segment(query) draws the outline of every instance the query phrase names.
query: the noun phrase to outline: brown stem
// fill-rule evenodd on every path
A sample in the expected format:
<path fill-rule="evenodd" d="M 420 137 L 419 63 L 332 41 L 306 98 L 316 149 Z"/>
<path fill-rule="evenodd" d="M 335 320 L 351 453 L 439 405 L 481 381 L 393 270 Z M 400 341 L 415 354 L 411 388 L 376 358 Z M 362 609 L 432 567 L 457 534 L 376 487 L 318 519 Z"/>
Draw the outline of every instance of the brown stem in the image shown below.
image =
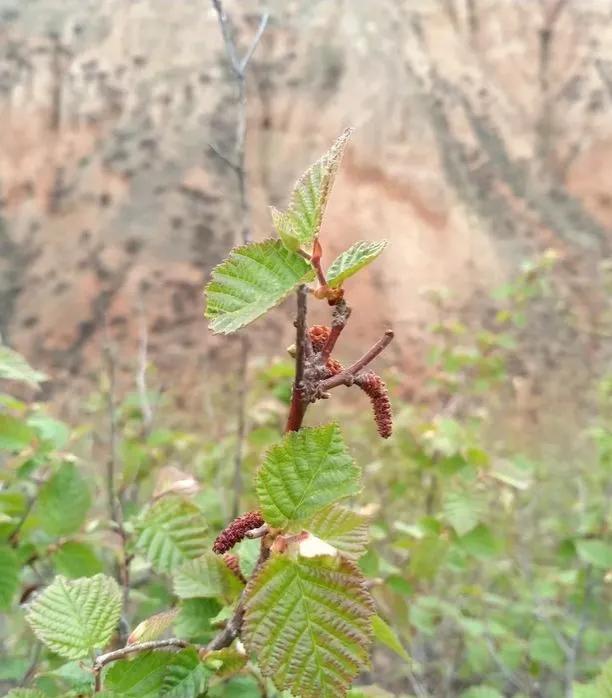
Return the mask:
<path fill-rule="evenodd" d="M 351 385 L 354 381 L 355 376 L 364 368 L 368 365 L 387 347 L 394 337 L 393 330 L 387 330 L 383 336 L 359 359 L 353 364 L 340 373 L 320 382 L 320 392 L 324 392 L 340 385 Z"/>
<path fill-rule="evenodd" d="M 307 297 L 307 290 L 305 285 L 301 285 L 298 289 L 297 294 L 296 341 L 295 376 L 290 407 L 285 432 L 296 431 L 300 429 L 308 404 L 304 398 L 304 381 L 305 359 L 308 347 L 308 339 L 306 329 Z"/>
<path fill-rule="evenodd" d="M 342 298 L 334 307 L 332 325 L 330 334 L 321 352 L 322 361 L 326 362 L 329 358 L 341 333 L 346 325 L 351 313 L 351 309 Z"/>

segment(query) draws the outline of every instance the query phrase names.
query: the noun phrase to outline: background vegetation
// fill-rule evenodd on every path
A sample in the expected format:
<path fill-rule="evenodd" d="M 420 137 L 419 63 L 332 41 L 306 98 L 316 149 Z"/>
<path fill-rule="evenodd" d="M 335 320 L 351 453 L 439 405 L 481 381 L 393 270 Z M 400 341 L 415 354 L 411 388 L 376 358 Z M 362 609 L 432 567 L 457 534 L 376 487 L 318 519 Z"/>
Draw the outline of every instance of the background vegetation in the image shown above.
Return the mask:
<path fill-rule="evenodd" d="M 2 2 L 2 43 L 0 265 L 0 376 L 3 387 L 0 409 L 0 688 L 25 687 L 49 696 L 90 695 L 92 676 L 78 660 L 66 662 L 37 641 L 24 619 L 25 606 L 59 573 L 69 579 L 105 573 L 116 578 L 128 603 L 122 626 L 107 648 L 122 645 L 130 634 L 163 633 L 198 643 L 209 641 L 224 620 L 228 591 L 222 584 L 187 592 L 177 584 L 173 561 L 155 557 L 140 536 L 143 510 L 168 501 L 189 517 L 195 531 L 187 557 L 202 553 L 234 514 L 253 507 L 252 475 L 283 428 L 294 370 L 284 348 L 292 341 L 287 309 L 278 309 L 267 327 L 256 324 L 247 341 L 206 338 L 200 291 L 212 268 L 234 242 L 268 236 L 267 204 L 284 205 L 289 180 L 328 145 L 347 122 L 359 126 L 322 233 L 338 251 L 355 238 L 391 238 L 387 259 L 350 289 L 362 304 L 340 353 L 348 356 L 364 335 L 390 323 L 399 338 L 383 369 L 395 407 L 395 436 L 380 442 L 365 399 L 334 400 L 313 420 L 337 419 L 365 474 L 359 510 L 371 516 L 371 547 L 360 561 L 381 615 L 394 632 L 379 628 L 371 669 L 360 677 L 354 696 L 610 697 L 611 576 L 612 427 L 610 218 L 608 188 L 610 81 L 605 3 L 485 1 L 311 3 L 227 4 L 238 56 L 246 56 L 268 10 L 270 15 L 242 77 L 233 69 L 213 5 L 193 3 L 66 3 Z M 234 677 L 210 685 L 210 696 L 275 696 L 254 665 L 239 662 Z M 244 544 L 240 564 L 253 565 L 253 551 Z M 153 678 L 137 694 L 160 694 Z M 19 350 L 46 380 L 9 349 Z"/>

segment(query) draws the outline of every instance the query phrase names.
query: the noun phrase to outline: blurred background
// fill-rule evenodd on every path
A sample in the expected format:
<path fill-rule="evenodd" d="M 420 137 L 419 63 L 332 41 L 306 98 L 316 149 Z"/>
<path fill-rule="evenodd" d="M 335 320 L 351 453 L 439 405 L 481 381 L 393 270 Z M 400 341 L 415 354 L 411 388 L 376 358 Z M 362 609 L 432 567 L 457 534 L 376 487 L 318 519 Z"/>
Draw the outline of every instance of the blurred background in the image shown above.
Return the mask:
<path fill-rule="evenodd" d="M 346 289 L 353 314 L 336 355 L 351 361 L 391 326 L 397 339 L 378 364 L 393 394 L 396 430 L 390 442 L 377 441 L 366 398 L 346 401 L 340 392 L 309 420 L 337 417 L 366 472 L 362 505 L 372 513 L 374 545 L 361 564 L 372 581 L 382 615 L 391 620 L 412 661 L 378 648 L 364 685 L 378 685 L 381 695 L 480 696 L 582 696 L 610 653 L 612 400 L 612 4 L 606 0 L 393 0 L 225 1 L 240 54 L 248 50 L 264 11 L 271 15 L 246 69 L 246 98 L 241 104 L 213 6 L 204 0 L 0 0 L 0 336 L 50 378 L 38 392 L 25 387 L 18 395 L 28 405 L 70 425 L 76 450 L 91 464 L 94 481 L 105 447 L 105 395 L 116 397 L 124 493 L 168 465 L 197 477 L 202 501 L 218 500 L 218 522 L 252 502 L 251 475 L 264 449 L 278 437 L 293 375 L 285 348 L 292 340 L 292 301 L 248 329 L 247 392 L 240 390 L 241 339 L 212 336 L 203 317 L 203 289 L 212 269 L 240 239 L 245 210 L 255 240 L 272 235 L 269 206 L 285 207 L 293 181 L 350 125 L 357 127 L 336 182 L 321 236 L 327 263 L 356 240 L 389 239 L 385 254 Z M 246 436 L 239 452 L 245 480 L 239 503 L 232 496 L 240 412 L 245 411 Z M 236 170 L 241 113 L 245 119 L 245 197 Z M 157 590 L 141 602 L 149 613 L 168 602 Z"/>

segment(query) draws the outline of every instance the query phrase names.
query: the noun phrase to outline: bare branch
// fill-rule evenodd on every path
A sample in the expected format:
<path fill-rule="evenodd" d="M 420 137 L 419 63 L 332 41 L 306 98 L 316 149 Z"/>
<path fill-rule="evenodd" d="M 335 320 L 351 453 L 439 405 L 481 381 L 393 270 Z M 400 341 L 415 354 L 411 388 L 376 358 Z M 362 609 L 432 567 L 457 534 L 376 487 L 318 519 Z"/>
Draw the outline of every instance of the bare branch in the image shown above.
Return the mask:
<path fill-rule="evenodd" d="M 214 144 L 208 142 L 208 146 L 210 149 L 218 158 L 235 172 L 237 172 L 239 169 L 238 165 L 235 163 L 218 149 Z"/>
<path fill-rule="evenodd" d="M 212 0 L 212 4 L 218 16 L 219 24 L 221 28 L 225 49 L 230 65 L 236 76 L 241 77 L 242 73 L 240 66 L 240 62 L 238 58 L 231 25 L 222 5 L 221 0 Z"/>
<path fill-rule="evenodd" d="M 268 23 L 270 15 L 269 12 L 265 12 L 262 16 L 257 31 L 249 48 L 240 63 L 240 70 L 243 75 L 262 37 Z"/>
<path fill-rule="evenodd" d="M 139 399 L 145 431 L 145 433 L 149 433 L 153 419 L 153 411 L 149 400 L 146 376 L 148 365 L 148 330 L 146 316 L 142 299 L 139 304 L 140 328 L 139 357 L 136 381 L 139 395 Z"/>
<path fill-rule="evenodd" d="M 285 432 L 296 431 L 301 427 L 307 404 L 304 398 L 304 382 L 305 360 L 308 341 L 306 329 L 307 301 L 307 287 L 301 284 L 297 291 L 297 314 L 295 323 L 296 331 L 296 343 L 295 374 L 290 409 L 286 425 Z"/>

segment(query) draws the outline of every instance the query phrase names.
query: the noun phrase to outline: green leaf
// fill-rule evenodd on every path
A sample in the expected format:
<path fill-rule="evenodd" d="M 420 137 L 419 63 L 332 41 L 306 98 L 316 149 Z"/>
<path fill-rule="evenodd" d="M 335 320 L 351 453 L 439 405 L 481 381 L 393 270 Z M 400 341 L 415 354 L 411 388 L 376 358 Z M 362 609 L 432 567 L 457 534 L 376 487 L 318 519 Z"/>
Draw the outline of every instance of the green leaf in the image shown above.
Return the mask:
<path fill-rule="evenodd" d="M 13 380 L 24 382 L 34 387 L 38 387 L 39 383 L 47 380 L 47 377 L 42 373 L 33 369 L 21 355 L 5 346 L 0 345 L 0 379 Z"/>
<path fill-rule="evenodd" d="M 563 665 L 565 657 L 555 638 L 549 630 L 541 626 L 536 626 L 529 640 L 529 654 L 532 660 L 553 669 L 559 670 Z"/>
<path fill-rule="evenodd" d="M 360 571 L 353 563 L 340 557 L 290 558 L 284 555 L 273 555 L 247 586 L 245 619 L 243 638 L 249 650 L 256 653 L 263 675 L 271 676 L 278 689 L 286 689 L 303 698 L 335 698 L 344 694 L 359 670 L 367 665 L 373 604 Z"/>
<path fill-rule="evenodd" d="M 19 419 L 8 414 L 0 413 L 0 449 L 10 451 L 19 451 L 27 447 L 35 437 L 35 432 L 26 423 Z"/>
<path fill-rule="evenodd" d="M 484 686 L 473 687 L 461 693 L 461 698 L 503 698 L 503 695 L 496 689 L 488 686 Z"/>
<path fill-rule="evenodd" d="M 351 559 L 357 559 L 365 553 L 367 547 L 369 522 L 367 518 L 341 505 L 333 505 L 316 513 L 311 520 L 304 524 L 304 528 L 336 548 L 347 557 Z"/>
<path fill-rule="evenodd" d="M 43 441 L 48 443 L 57 450 L 63 449 L 70 437 L 70 430 L 68 426 L 62 422 L 52 418 L 44 414 L 40 413 L 29 416 L 28 425 L 34 428 L 38 433 Z"/>
<path fill-rule="evenodd" d="M 386 240 L 372 242 L 358 242 L 354 244 L 347 250 L 337 257 L 327 270 L 327 281 L 329 286 L 333 288 L 340 287 L 344 281 L 354 275 L 377 258 L 385 248 L 387 244 Z"/>
<path fill-rule="evenodd" d="M 210 652 L 206 655 L 205 662 L 214 672 L 219 678 L 227 678 L 241 671 L 247 663 L 248 657 L 244 651 L 240 652 L 234 647 L 227 647 L 220 650 Z"/>
<path fill-rule="evenodd" d="M 286 434 L 281 443 L 271 448 L 256 475 L 255 486 L 263 517 L 270 526 L 284 528 L 293 523 L 304 521 L 328 505 L 340 499 L 356 494 L 359 490 L 359 469 L 348 454 L 338 426 L 331 424 L 322 427 L 308 428 Z"/>
<path fill-rule="evenodd" d="M 319 233 L 323 217 L 336 174 L 341 161 L 344 150 L 353 129 L 346 129 L 333 145 L 330 150 L 306 171 L 297 182 L 294 188 L 289 205 L 286 211 L 282 212 L 272 209 L 273 224 L 283 242 L 289 250 L 295 250 L 300 246 L 310 244 Z"/>
<path fill-rule="evenodd" d="M 135 524 L 140 533 L 136 546 L 146 557 L 158 573 L 169 573 L 188 560 L 199 557 L 207 550 L 206 531 L 206 524 L 200 510 L 195 504 L 176 496 L 167 496 L 157 501 Z"/>
<path fill-rule="evenodd" d="M 375 638 L 402 658 L 408 662 L 410 662 L 410 657 L 393 629 L 378 615 L 374 615 L 372 618 L 372 626 Z"/>
<path fill-rule="evenodd" d="M 179 611 L 178 609 L 170 609 L 172 610 L 163 611 L 152 616 L 139 623 L 130 634 L 126 643 L 131 644 L 150 641 L 160 638 L 173 624 Z"/>
<path fill-rule="evenodd" d="M 499 546 L 498 542 L 494 537 L 490 529 L 483 524 L 479 524 L 468 533 L 461 537 L 458 542 L 459 546 L 468 553 L 476 558 L 484 560 L 491 558 L 498 552 Z"/>
<path fill-rule="evenodd" d="M 59 468 L 42 486 L 32 514 L 40 520 L 40 526 L 48 533 L 55 536 L 67 535 L 78 531 L 85 521 L 91 502 L 88 484 L 73 463 L 63 463 Z"/>
<path fill-rule="evenodd" d="M 443 506 L 443 512 L 446 519 L 454 529 L 459 536 L 463 536 L 475 528 L 486 512 L 486 502 L 480 494 L 472 491 L 448 491 L 444 499 Z"/>
<path fill-rule="evenodd" d="M 163 681 L 160 696 L 164 698 L 198 698 L 205 690 L 209 673 L 199 658 L 198 654 L 194 648 L 188 648 L 174 655 L 166 670 L 166 675 Z"/>
<path fill-rule="evenodd" d="M 6 694 L 5 698 L 46 698 L 45 694 L 40 691 L 35 689 L 23 688 L 15 688 L 10 691 Z"/>
<path fill-rule="evenodd" d="M 279 303 L 299 284 L 314 279 L 314 272 L 309 262 L 296 253 L 286 249 L 280 240 L 268 240 L 261 242 L 253 243 L 233 249 L 228 258 L 215 268 L 212 273 L 212 279 L 206 287 L 207 302 L 205 315 L 210 321 L 209 326 L 213 332 L 226 334 L 231 333 L 248 324 Z"/>
<path fill-rule="evenodd" d="M 576 540 L 576 549 L 579 556 L 582 560 L 596 567 L 604 569 L 612 569 L 612 545 L 601 540 L 593 539 Z"/>
<path fill-rule="evenodd" d="M 19 587 L 20 566 L 19 559 L 15 551 L 10 547 L 6 545 L 0 545 L 0 609 L 7 610 L 11 607 L 14 598 Z"/>
<path fill-rule="evenodd" d="M 92 545 L 85 543 L 70 541 L 61 545 L 53 554 L 52 560 L 58 573 L 70 578 L 86 577 L 93 576 L 103 571 L 103 564 L 96 554 Z"/>
<path fill-rule="evenodd" d="M 74 580 L 69 580 L 60 575 L 35 599 L 26 612 L 26 617 L 36 636 L 54 652 L 69 659 L 77 659 L 87 656 L 95 649 L 103 647 L 110 639 L 119 621 L 121 612 L 121 593 L 117 584 L 112 578 L 101 574 L 93 577 Z"/>
<path fill-rule="evenodd" d="M 186 599 L 181 602 L 179 613 L 174 625 L 176 636 L 183 639 L 194 642 L 203 643 L 207 642 L 212 636 L 214 631 L 211 622 L 218 615 L 222 608 L 218 601 L 214 599 L 202 598 Z"/>
<path fill-rule="evenodd" d="M 238 578 L 227 566 L 222 557 L 207 551 L 203 556 L 187 562 L 174 572 L 174 589 L 177 596 L 184 599 L 191 598 L 209 598 L 222 597 L 228 602 L 234 599 L 244 586 Z"/>
<path fill-rule="evenodd" d="M 111 665 L 104 677 L 104 687 L 109 690 L 124 698 L 160 698 L 165 675 L 173 656 L 172 652 L 168 651 L 138 653 L 134 658 L 117 661 Z"/>
<path fill-rule="evenodd" d="M 595 682 L 595 685 L 599 693 L 599 698 L 612 698 L 612 659 L 609 659 L 603 666 L 601 671 Z"/>

